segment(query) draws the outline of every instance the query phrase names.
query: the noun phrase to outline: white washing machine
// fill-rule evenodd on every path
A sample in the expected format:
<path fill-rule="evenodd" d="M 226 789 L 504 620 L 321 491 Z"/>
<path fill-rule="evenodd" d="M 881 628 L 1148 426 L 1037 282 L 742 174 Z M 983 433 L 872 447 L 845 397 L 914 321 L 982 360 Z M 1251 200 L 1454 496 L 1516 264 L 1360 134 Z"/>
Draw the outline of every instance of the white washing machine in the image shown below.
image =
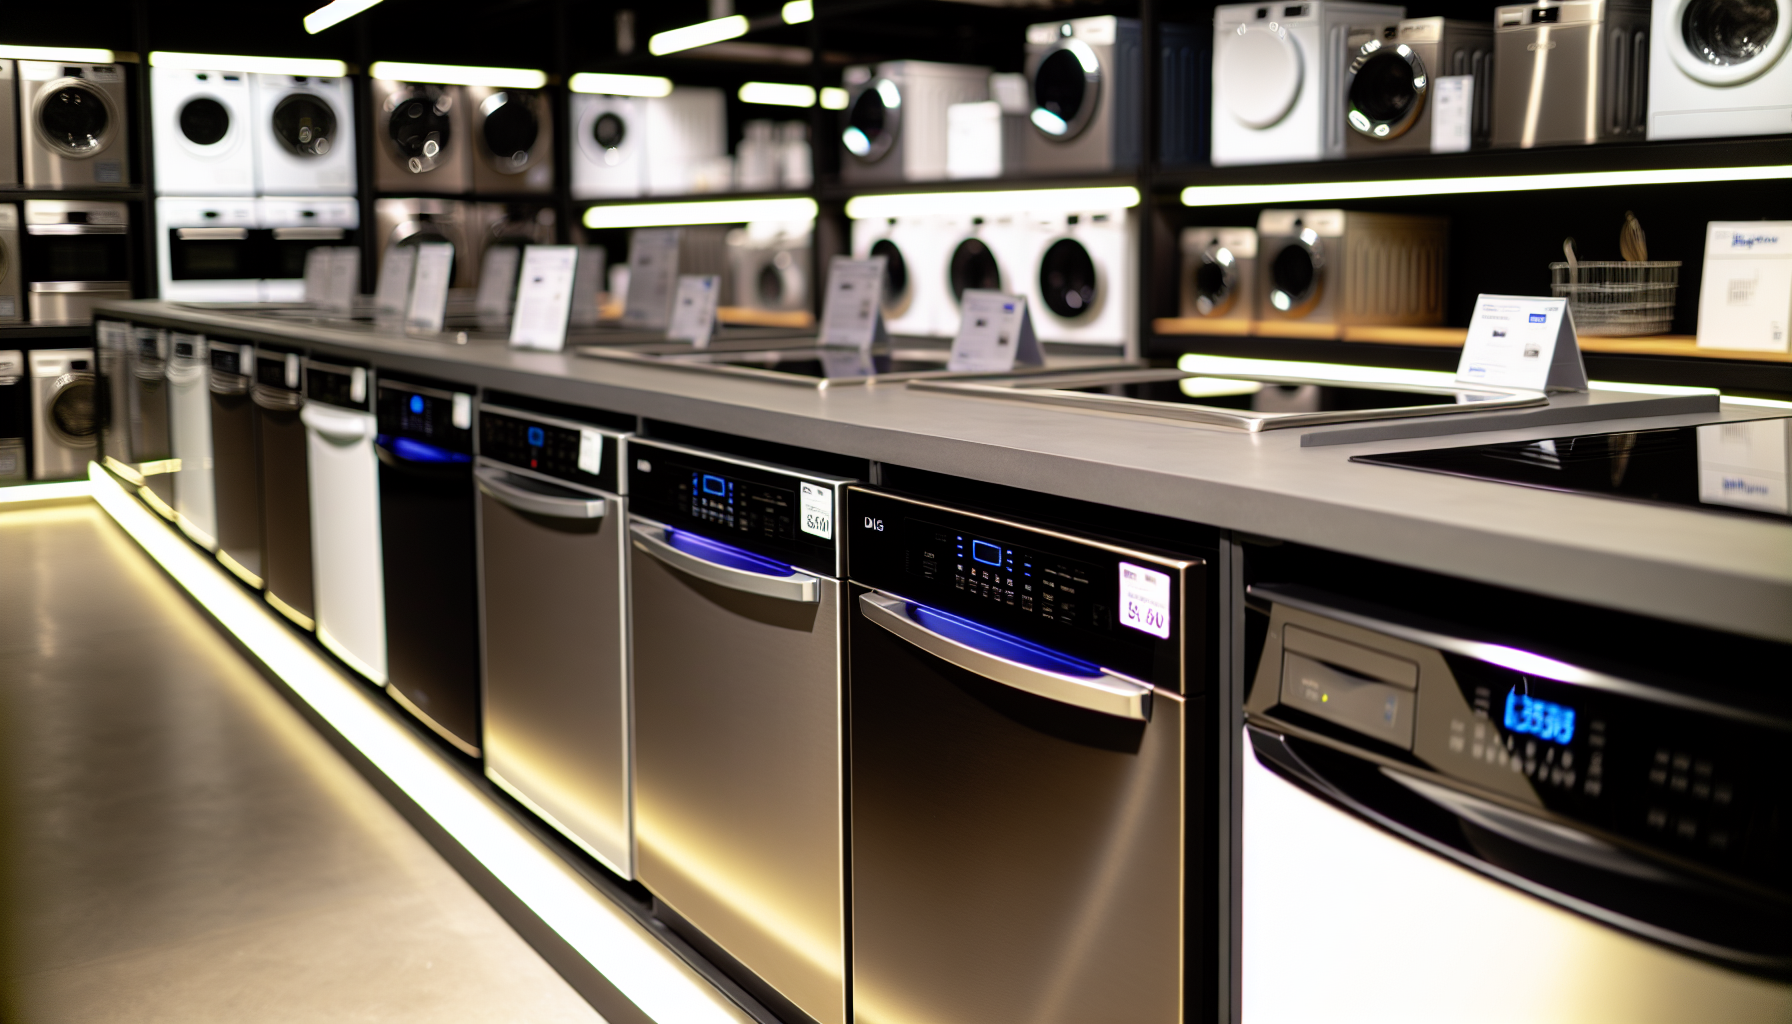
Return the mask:
<path fill-rule="evenodd" d="M 150 68 L 156 193 L 166 196 L 247 196 L 255 194 L 255 147 L 251 139 L 253 119 L 249 74 L 233 71 Z"/>
<path fill-rule="evenodd" d="M 0 187 L 16 186 L 19 182 L 18 145 L 19 140 L 18 123 L 18 83 L 16 62 L 10 59 L 0 59 Z"/>
<path fill-rule="evenodd" d="M 1027 224 L 1029 244 L 1025 276 L 1011 289 L 1027 295 L 1035 332 L 1040 341 L 1106 345 L 1124 348 L 1129 355 L 1136 346 L 1137 220 L 1130 210 L 1094 211 L 1029 216 Z"/>
<path fill-rule="evenodd" d="M 25 293 L 23 281 L 23 263 L 20 245 L 19 208 L 12 203 L 0 203 L 0 324 L 21 322 L 26 319 Z"/>
<path fill-rule="evenodd" d="M 299 417 L 306 427 L 316 633 L 321 644 L 377 686 L 388 680 L 377 455 L 374 448 L 378 425 L 373 410 L 373 373 L 367 368 L 312 360 L 306 364 L 306 400 Z"/>
<path fill-rule="evenodd" d="M 298 302 L 304 300 L 304 268 L 309 250 L 318 246 L 353 246 L 358 244 L 360 206 L 354 198 L 334 196 L 306 197 L 263 197 L 256 200 L 256 220 L 262 247 L 260 300 L 275 302 Z"/>
<path fill-rule="evenodd" d="M 852 253 L 855 258 L 883 257 L 886 261 L 883 312 L 887 329 L 893 335 L 913 337 L 937 337 L 947 334 L 946 325 L 953 300 L 947 281 L 947 267 L 957 227 L 947 217 L 920 217 L 854 220 L 852 227 Z"/>
<path fill-rule="evenodd" d="M 129 185 L 130 107 L 122 68 L 115 64 L 67 64 L 59 62 L 18 61 L 20 151 L 24 186 L 43 188 L 121 187 Z"/>
<path fill-rule="evenodd" d="M 180 469 L 173 475 L 173 506 L 178 526 L 195 542 L 214 552 L 218 546 L 213 476 L 209 351 L 204 336 L 172 331 L 170 339 L 171 354 L 166 364 L 173 459 L 178 461 Z"/>
<path fill-rule="evenodd" d="M 806 311 L 811 308 L 813 293 L 811 282 L 811 222 L 754 222 L 728 233 L 729 269 L 732 286 L 732 305 L 765 311 L 786 312 Z"/>
<path fill-rule="evenodd" d="M 469 108 L 474 155 L 472 168 L 474 191 L 486 196 L 552 192 L 554 142 L 548 94 L 544 91 L 507 89 L 484 86 L 466 86 L 464 95 Z"/>
<path fill-rule="evenodd" d="M 164 197 L 157 200 L 158 295 L 170 301 L 260 301 L 262 268 L 258 253 L 256 200 L 249 198 L 206 198 Z"/>
<path fill-rule="evenodd" d="M 852 183 L 942 180 L 947 177 L 947 108 L 953 104 L 985 101 L 989 96 L 989 67 L 910 60 L 846 68 L 842 79 L 850 93 L 841 121 L 841 180 Z"/>
<path fill-rule="evenodd" d="M 94 457 L 97 441 L 96 376 L 92 349 L 30 350 L 28 360 L 31 380 L 32 478 L 38 480 L 70 479 L 85 476 L 87 463 Z"/>
<path fill-rule="evenodd" d="M 462 86 L 412 83 L 375 79 L 370 83 L 373 92 L 375 188 L 381 192 L 465 193 L 471 190 L 473 140 Z"/>
<path fill-rule="evenodd" d="M 1306 161 L 1341 158 L 1345 154 L 1344 87 L 1348 63 L 1347 40 L 1354 30 L 1367 30 L 1397 23 L 1405 17 L 1404 7 L 1322 0 L 1299 3 L 1221 5 L 1214 11 L 1212 164 L 1225 165 Z"/>
<path fill-rule="evenodd" d="M 1655 0 L 1651 16 L 1647 138 L 1652 139 L 1761 135 L 1792 132 L 1792 60 L 1785 56 L 1792 33 L 1792 0 Z"/>
<path fill-rule="evenodd" d="M 940 217 L 943 239 L 943 260 L 929 271 L 943 279 L 946 294 L 934 321 L 936 335 L 955 338 L 960 326 L 962 292 L 971 289 L 997 290 L 1016 295 L 1032 295 L 1027 279 L 1032 276 L 1034 243 L 1033 231 L 1026 215 L 1002 215 L 987 217 Z M 1039 322 L 1039 313 L 1032 313 L 1035 325 Z"/>
<path fill-rule="evenodd" d="M 1258 237 L 1254 227 L 1188 227 L 1180 235 L 1181 258 L 1180 315 L 1185 318 L 1204 320 L 1214 326 L 1213 333 L 1247 334 L 1255 319 Z"/>
<path fill-rule="evenodd" d="M 570 97 L 570 121 L 575 140 L 571 156 L 572 193 L 575 199 L 626 198 L 642 195 L 644 189 L 647 98 L 573 93 Z"/>
<path fill-rule="evenodd" d="M 250 78 L 253 115 L 257 195 L 353 195 L 357 189 L 353 89 L 351 78 L 325 78 L 256 73 Z"/>

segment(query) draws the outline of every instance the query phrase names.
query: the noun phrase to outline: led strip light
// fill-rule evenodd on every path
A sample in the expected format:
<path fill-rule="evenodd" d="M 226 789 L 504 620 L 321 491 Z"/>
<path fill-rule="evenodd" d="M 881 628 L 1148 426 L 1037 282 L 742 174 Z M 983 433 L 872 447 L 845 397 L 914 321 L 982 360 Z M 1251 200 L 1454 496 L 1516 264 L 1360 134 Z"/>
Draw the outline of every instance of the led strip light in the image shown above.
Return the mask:
<path fill-rule="evenodd" d="M 1792 164 L 1748 167 L 1642 170 L 1345 182 L 1190 186 L 1181 192 L 1181 202 L 1190 207 L 1281 204 L 1476 193 L 1498 193 L 1600 187 L 1792 179 Z"/>
<path fill-rule="evenodd" d="M 367 690 L 346 678 L 214 564 L 143 509 L 98 464 L 90 466 L 91 494 L 112 518 L 228 631 L 456 840 L 460 845 L 648 1017 L 671 1024 L 751 1024 L 751 1018 L 650 933 L 596 890 L 424 743 L 378 708 Z M 88 481 L 42 486 L 89 489 Z"/>
<path fill-rule="evenodd" d="M 65 481 L 15 485 L 0 487 L 0 505 L 30 502 L 78 500 L 91 497 L 91 487 L 87 480 Z"/>
<path fill-rule="evenodd" d="M 763 221 L 791 222 L 814 221 L 819 207 L 813 199 L 801 197 L 771 199 L 687 201 L 683 202 L 610 204 L 590 207 L 583 216 L 583 226 L 592 229 L 724 224 Z"/>
<path fill-rule="evenodd" d="M 290 58 L 152 51 L 148 57 L 150 66 L 182 70 L 207 71 L 231 71 L 307 77 L 336 78 L 346 76 L 348 69 L 343 61 L 327 59 Z"/>
<path fill-rule="evenodd" d="M 852 219 L 961 214 L 984 215 L 1097 211 L 1134 208 L 1140 203 L 1139 189 L 1130 186 L 1080 188 L 907 193 L 857 196 L 846 203 L 845 212 Z"/>

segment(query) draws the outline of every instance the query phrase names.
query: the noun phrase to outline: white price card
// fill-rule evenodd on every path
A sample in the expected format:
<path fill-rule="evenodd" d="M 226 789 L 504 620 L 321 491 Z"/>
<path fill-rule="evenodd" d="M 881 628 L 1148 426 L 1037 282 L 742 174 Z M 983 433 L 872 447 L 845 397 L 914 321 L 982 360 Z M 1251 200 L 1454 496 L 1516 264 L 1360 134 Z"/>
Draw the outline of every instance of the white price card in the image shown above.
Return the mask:
<path fill-rule="evenodd" d="M 470 430 L 472 425 L 472 395 L 468 393 L 457 393 L 451 394 L 451 424 L 455 429 Z"/>
<path fill-rule="evenodd" d="M 801 529 L 805 532 L 826 540 L 832 540 L 833 504 L 833 493 L 831 488 L 802 482 L 800 499 Z"/>
<path fill-rule="evenodd" d="M 359 293 L 361 272 L 361 254 L 357 247 L 332 247 L 326 287 L 319 304 L 327 311 L 342 316 L 350 316 L 353 312 L 355 300 Z"/>
<path fill-rule="evenodd" d="M 1032 326 L 1027 302 L 1024 296 L 1014 296 L 991 290 L 967 289 L 962 296 L 962 315 L 959 331 L 953 342 L 947 369 L 954 372 L 1003 372 L 1018 366 L 1043 366 L 1044 357 Z"/>
<path fill-rule="evenodd" d="M 387 248 L 385 259 L 380 268 L 375 297 L 376 318 L 386 320 L 401 320 L 406 314 L 414 272 L 417 251 L 415 246 L 405 245 L 394 245 Z"/>
<path fill-rule="evenodd" d="M 1457 382 L 1541 391 L 1586 391 L 1587 380 L 1566 298 L 1551 298 L 1481 294 L 1478 298 L 1458 367 Z"/>
<path fill-rule="evenodd" d="M 1170 636 L 1171 577 L 1163 572 L 1122 561 L 1119 565 L 1119 603 L 1122 625 L 1166 639 Z"/>
<path fill-rule="evenodd" d="M 629 282 L 622 322 L 627 327 L 662 330 L 669 325 L 683 231 L 678 228 L 639 228 L 630 235 Z"/>
<path fill-rule="evenodd" d="M 1441 76 L 1432 80 L 1430 104 L 1432 104 L 1430 146 L 1433 153 L 1464 152 L 1471 150 L 1473 110 L 1475 101 L 1473 75 Z"/>
<path fill-rule="evenodd" d="M 881 256 L 862 259 L 835 255 L 830 264 L 818 342 L 824 346 L 847 346 L 865 349 L 888 339 L 880 307 L 887 262 Z"/>
<path fill-rule="evenodd" d="M 303 276 L 304 302 L 310 305 L 322 305 L 328 288 L 333 258 L 333 249 L 325 246 L 314 246 L 305 252 Z"/>
<path fill-rule="evenodd" d="M 454 255 L 454 246 L 443 243 L 426 243 L 416 246 L 416 265 L 405 315 L 406 331 L 420 333 L 439 333 L 443 325 Z"/>
<path fill-rule="evenodd" d="M 511 314 L 522 250 L 514 245 L 506 244 L 492 246 L 484 253 L 475 300 L 476 315 L 483 321 L 500 321 L 508 318 Z"/>
<path fill-rule="evenodd" d="M 600 474 L 602 470 L 603 454 L 603 435 L 597 430 L 590 428 L 580 428 L 580 441 L 577 459 L 577 466 L 580 471 L 594 475 Z"/>
<path fill-rule="evenodd" d="M 721 277 L 715 275 L 681 275 L 678 280 L 672 314 L 666 336 L 673 340 L 689 340 L 698 348 L 706 348 L 715 329 Z"/>
<path fill-rule="evenodd" d="M 579 247 L 568 245 L 532 245 L 525 248 L 517 288 L 510 340 L 511 346 L 557 351 L 564 349 Z"/>
<path fill-rule="evenodd" d="M 602 246 L 586 245 L 579 247 L 578 262 L 574 280 L 573 298 L 569 321 L 571 327 L 595 327 L 600 321 L 601 302 L 606 266 L 606 252 Z"/>
<path fill-rule="evenodd" d="M 285 386 L 290 389 L 298 389 L 300 385 L 300 358 L 298 354 L 289 352 L 284 355 L 283 378 Z"/>

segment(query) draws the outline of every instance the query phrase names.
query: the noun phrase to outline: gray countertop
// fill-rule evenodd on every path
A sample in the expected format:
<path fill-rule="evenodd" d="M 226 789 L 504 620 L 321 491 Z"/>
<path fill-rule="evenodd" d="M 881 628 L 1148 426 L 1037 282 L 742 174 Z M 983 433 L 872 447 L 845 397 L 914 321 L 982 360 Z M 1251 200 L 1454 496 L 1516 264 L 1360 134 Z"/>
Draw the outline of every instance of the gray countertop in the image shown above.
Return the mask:
<path fill-rule="evenodd" d="M 1303 447 L 1299 429 L 1252 433 L 877 385 L 819 390 L 555 353 L 511 350 L 495 339 L 420 339 L 358 326 L 251 316 L 148 300 L 106 305 L 101 315 L 369 360 L 376 366 L 1098 502 L 1316 546 L 1527 591 L 1792 643 L 1792 524 L 1511 486 L 1349 462 L 1353 455 L 1713 421 L 1709 412 Z M 1725 418 L 1754 418 L 1773 411 L 1726 405 Z"/>

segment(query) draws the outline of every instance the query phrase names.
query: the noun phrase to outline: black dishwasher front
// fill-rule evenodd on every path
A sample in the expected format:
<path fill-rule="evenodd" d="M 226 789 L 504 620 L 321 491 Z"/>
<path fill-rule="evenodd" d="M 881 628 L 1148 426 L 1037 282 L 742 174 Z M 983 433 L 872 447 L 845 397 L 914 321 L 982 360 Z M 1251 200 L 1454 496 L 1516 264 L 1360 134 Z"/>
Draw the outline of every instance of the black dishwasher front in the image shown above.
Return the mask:
<path fill-rule="evenodd" d="M 477 592 L 475 496 L 472 457 L 472 395 L 451 384 L 397 379 L 382 373 L 377 388 L 379 487 L 389 692 L 404 707 L 463 753 L 478 757 L 480 747 L 480 667 Z"/>

